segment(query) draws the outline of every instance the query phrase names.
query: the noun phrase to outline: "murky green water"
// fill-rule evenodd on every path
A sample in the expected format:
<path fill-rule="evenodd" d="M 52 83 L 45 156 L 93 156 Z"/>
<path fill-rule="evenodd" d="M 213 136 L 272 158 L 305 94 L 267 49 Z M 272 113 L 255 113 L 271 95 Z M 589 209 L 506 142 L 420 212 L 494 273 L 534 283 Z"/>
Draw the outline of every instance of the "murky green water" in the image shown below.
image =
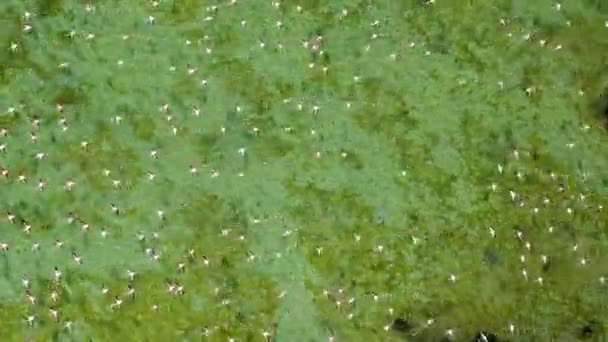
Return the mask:
<path fill-rule="evenodd" d="M 272 341 L 484 341 L 605 340 L 608 307 L 607 163 L 608 7 L 601 1 L 420 1 L 145 1 L 7 0 L 0 2 L 0 78 L 0 211 L 0 335 L 3 340 Z"/>

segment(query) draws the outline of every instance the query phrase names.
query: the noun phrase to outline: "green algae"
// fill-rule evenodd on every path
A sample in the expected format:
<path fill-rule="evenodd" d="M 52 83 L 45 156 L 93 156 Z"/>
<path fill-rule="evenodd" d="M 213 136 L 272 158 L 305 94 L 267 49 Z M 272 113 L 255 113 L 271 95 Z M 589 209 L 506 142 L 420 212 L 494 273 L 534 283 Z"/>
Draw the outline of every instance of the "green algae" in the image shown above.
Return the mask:
<path fill-rule="evenodd" d="M 15 222 L 0 220 L 0 240 L 10 246 L 0 260 L 0 334 L 6 340 L 109 340 L 276 340 L 281 341 L 362 340 L 469 340 L 481 330 L 497 334 L 501 340 L 572 340 L 590 333 L 600 341 L 605 335 L 606 194 L 605 126 L 601 95 L 606 92 L 606 9 L 601 1 L 567 2 L 559 8 L 552 1 L 449 1 L 355 1 L 211 2 L 181 1 L 90 3 L 67 1 L 9 1 L 0 5 L 2 27 L 0 129 L 7 129 L 0 165 L 11 173 L 0 179 L 0 210 L 15 215 Z M 36 305 L 28 303 L 22 279 L 29 278 Z M 396 318 L 408 319 L 407 329 L 396 329 Z M 54 281 L 54 266 L 63 272 L 62 281 Z M 183 294 L 171 293 L 170 285 L 183 286 Z M 57 322 L 48 314 L 51 309 L 61 312 Z M 68 180 L 75 181 L 72 191 L 65 191 Z M 134 298 L 127 294 L 129 284 L 136 291 Z"/>

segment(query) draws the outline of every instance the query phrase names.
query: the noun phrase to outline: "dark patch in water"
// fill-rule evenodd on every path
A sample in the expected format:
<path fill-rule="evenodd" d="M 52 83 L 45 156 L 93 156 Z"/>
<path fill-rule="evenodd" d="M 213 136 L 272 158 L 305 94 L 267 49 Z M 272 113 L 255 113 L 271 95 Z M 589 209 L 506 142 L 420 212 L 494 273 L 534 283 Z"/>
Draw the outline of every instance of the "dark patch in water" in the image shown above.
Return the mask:
<path fill-rule="evenodd" d="M 407 319 L 402 318 L 398 318 L 393 321 L 392 325 L 392 329 L 399 332 L 404 333 L 408 333 L 414 328 L 414 324 L 410 321 Z"/>
<path fill-rule="evenodd" d="M 547 273 L 551 268 L 552 263 L 550 259 L 548 259 L 546 263 L 543 263 L 542 268 L 543 273 Z"/>
<path fill-rule="evenodd" d="M 599 97 L 592 101 L 591 107 L 590 109 L 593 115 L 600 121 L 601 125 L 604 129 L 608 130 L 608 87 L 606 87 Z"/>
<path fill-rule="evenodd" d="M 472 340 L 471 342 L 496 342 L 500 341 L 497 336 L 496 334 L 490 332 L 480 331 Z"/>
<path fill-rule="evenodd" d="M 232 267 L 232 265 L 227 257 L 223 256 L 221 260 L 221 264 L 223 267 L 230 268 Z"/>
<path fill-rule="evenodd" d="M 580 328 L 579 333 L 580 338 L 585 340 L 593 338 L 595 336 L 601 336 L 602 334 L 601 332 L 602 328 L 598 321 L 594 320 L 591 320 L 588 322 Z"/>
<path fill-rule="evenodd" d="M 43 16 L 41 17 L 52 15 L 58 13 L 63 10 L 63 0 L 39 0 L 37 8 L 40 16 Z"/>
<path fill-rule="evenodd" d="M 54 99 L 54 103 L 59 103 L 63 105 L 72 105 L 81 104 L 85 102 L 86 96 L 81 88 L 66 85 L 58 91 Z M 75 115 L 78 117 L 80 114 L 78 111 Z"/>
<path fill-rule="evenodd" d="M 497 251 L 491 247 L 487 247 L 484 251 L 483 257 L 483 261 L 488 264 L 491 265 L 495 265 L 500 263 L 500 258 Z"/>

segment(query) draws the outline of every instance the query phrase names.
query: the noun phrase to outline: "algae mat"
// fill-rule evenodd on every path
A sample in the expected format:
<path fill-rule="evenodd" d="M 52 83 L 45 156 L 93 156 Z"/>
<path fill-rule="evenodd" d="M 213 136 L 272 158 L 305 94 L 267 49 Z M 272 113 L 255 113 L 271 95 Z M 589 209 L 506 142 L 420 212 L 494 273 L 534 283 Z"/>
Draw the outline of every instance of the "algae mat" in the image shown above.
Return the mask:
<path fill-rule="evenodd" d="M 0 110 L 0 336 L 2 340 L 281 341 L 577 340 L 606 338 L 608 291 L 607 183 L 608 7 L 601 1 L 359 1 L 197 1 L 175 0 L 143 1 L 7 0 L 0 2 L 1 77 Z"/>

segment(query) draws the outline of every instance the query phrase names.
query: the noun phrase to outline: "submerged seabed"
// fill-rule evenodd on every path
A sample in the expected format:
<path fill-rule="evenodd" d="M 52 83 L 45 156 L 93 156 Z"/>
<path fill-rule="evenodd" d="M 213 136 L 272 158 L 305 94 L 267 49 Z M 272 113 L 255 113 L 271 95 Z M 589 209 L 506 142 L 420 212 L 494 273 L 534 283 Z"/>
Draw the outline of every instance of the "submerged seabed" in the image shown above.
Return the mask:
<path fill-rule="evenodd" d="M 117 1 L 107 2 L 3 0 L 1 6 L 0 181 L 0 339 L 5 340 L 134 340 L 293 341 L 492 340 L 606 339 L 608 284 L 606 111 L 607 101 L 608 6 L 599 1 L 392 1 Z"/>

